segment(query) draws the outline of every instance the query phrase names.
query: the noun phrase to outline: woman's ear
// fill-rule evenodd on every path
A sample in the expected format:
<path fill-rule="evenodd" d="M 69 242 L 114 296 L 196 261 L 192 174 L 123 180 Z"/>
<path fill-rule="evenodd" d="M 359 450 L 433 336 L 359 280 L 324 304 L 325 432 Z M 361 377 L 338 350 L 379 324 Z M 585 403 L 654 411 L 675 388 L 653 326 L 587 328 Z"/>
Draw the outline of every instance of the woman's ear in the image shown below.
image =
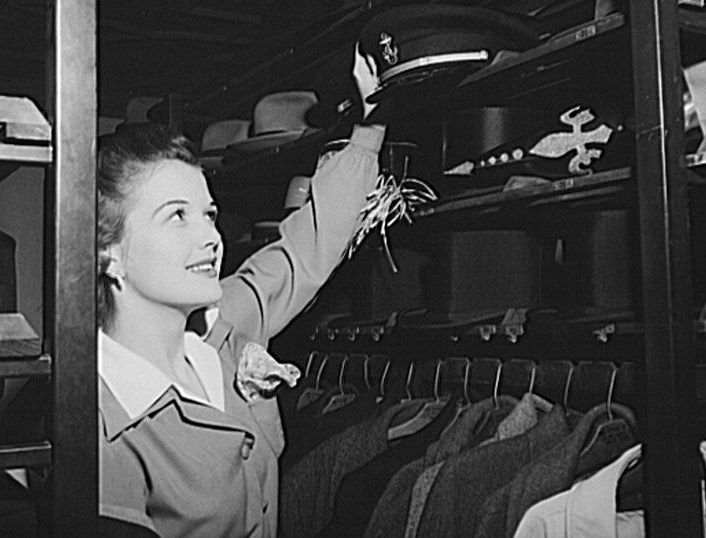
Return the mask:
<path fill-rule="evenodd" d="M 100 256 L 101 272 L 106 275 L 114 281 L 119 289 L 123 289 L 125 275 L 122 261 L 121 250 L 118 245 L 113 245 L 101 251 L 99 255 Z"/>

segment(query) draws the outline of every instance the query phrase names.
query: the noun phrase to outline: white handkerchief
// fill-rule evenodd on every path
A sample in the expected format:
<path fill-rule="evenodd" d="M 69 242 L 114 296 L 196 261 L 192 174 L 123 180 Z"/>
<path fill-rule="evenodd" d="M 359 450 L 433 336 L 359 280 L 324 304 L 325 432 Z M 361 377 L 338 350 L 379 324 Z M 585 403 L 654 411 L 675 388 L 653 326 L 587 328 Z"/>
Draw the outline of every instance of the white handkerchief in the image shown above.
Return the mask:
<path fill-rule="evenodd" d="M 282 364 L 276 361 L 266 350 L 263 346 L 250 341 L 243 349 L 239 363 L 236 382 L 239 390 L 246 401 L 251 402 L 264 398 L 271 397 L 278 386 L 283 380 L 291 387 L 295 386 L 301 374 L 300 370 L 293 364 Z"/>

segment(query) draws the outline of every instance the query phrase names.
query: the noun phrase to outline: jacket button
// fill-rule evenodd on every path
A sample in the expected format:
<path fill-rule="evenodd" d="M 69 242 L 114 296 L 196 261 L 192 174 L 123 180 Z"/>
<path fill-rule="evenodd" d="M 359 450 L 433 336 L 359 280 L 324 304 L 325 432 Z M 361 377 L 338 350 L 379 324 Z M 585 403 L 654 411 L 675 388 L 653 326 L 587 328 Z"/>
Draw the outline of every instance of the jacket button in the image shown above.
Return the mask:
<path fill-rule="evenodd" d="M 263 514 L 267 512 L 269 505 L 268 501 L 263 504 L 262 510 Z"/>
<path fill-rule="evenodd" d="M 241 456 L 246 461 L 249 457 L 255 440 L 249 437 L 245 437 L 241 446 L 240 452 Z"/>

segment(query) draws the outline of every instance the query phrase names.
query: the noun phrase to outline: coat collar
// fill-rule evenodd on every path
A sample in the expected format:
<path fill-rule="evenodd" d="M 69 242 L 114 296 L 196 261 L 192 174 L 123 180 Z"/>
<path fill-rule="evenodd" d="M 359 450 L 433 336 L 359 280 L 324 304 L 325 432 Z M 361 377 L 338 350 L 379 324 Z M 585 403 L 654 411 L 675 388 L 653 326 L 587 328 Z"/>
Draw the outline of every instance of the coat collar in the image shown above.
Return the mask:
<path fill-rule="evenodd" d="M 193 333 L 187 332 L 184 337 L 185 354 L 189 359 L 207 394 L 207 401 L 189 392 L 148 360 L 124 347 L 100 330 L 98 336 L 98 372 L 103 382 L 123 409 L 130 420 L 135 420 L 149 409 L 172 387 L 183 399 L 225 411 L 223 373 L 217 352 Z"/>
<path fill-rule="evenodd" d="M 617 513 L 616 500 L 616 492 L 619 478 L 628 466 L 641 455 L 641 445 L 636 445 L 623 453 L 617 460 L 603 468 L 591 477 L 574 485 L 569 492 L 566 508 L 567 537 L 609 537 L 616 538 L 616 517 Z"/>
<path fill-rule="evenodd" d="M 273 397 L 248 404 L 238 394 L 235 398 L 226 400 L 230 408 L 226 411 L 241 417 L 247 408 L 247 415 L 252 417 L 259 427 L 271 449 L 278 455 L 282 452 L 284 445 L 284 436 L 278 409 L 277 399 Z M 243 349 L 249 340 L 244 336 L 236 332 L 234 327 L 219 316 L 212 322 L 205 341 L 219 351 L 222 361 L 225 384 L 237 393 L 236 382 L 237 371 Z"/>

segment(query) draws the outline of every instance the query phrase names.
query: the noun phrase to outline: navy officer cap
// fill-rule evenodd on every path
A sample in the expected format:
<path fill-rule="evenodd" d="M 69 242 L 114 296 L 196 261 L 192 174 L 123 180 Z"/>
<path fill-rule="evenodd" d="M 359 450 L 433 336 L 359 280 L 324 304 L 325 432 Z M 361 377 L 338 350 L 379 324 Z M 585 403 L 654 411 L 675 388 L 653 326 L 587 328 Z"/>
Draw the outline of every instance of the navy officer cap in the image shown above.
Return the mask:
<path fill-rule="evenodd" d="M 362 29 L 359 39 L 362 53 L 374 56 L 381 87 L 367 98 L 367 102 L 377 102 L 390 93 L 390 89 L 417 84 L 445 71 L 460 66 L 479 69 L 491 62 L 496 53 L 501 50 L 523 51 L 539 43 L 539 34 L 529 18 L 496 10 L 456 5 L 423 4 L 402 6 L 385 11 L 371 18 Z"/>

